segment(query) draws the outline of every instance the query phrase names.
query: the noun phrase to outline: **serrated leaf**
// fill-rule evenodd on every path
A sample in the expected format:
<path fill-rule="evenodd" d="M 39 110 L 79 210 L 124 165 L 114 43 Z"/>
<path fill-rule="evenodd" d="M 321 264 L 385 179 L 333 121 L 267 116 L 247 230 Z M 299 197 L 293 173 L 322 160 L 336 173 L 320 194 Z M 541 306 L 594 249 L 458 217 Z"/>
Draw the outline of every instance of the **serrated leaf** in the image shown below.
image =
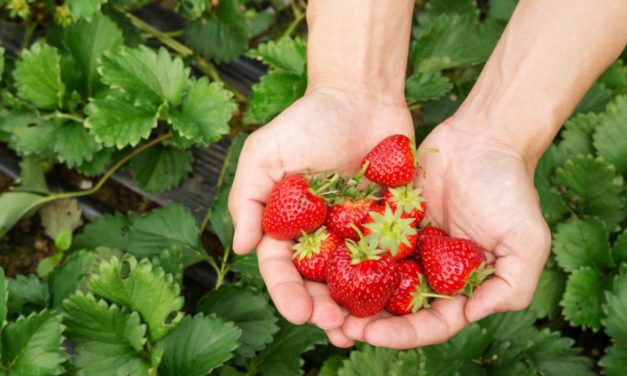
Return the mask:
<path fill-rule="evenodd" d="M 45 234 L 55 241 L 63 234 L 69 232 L 71 241 L 71 233 L 82 225 L 82 212 L 78 205 L 78 201 L 75 199 L 64 199 L 54 201 L 41 208 L 39 212 L 42 220 Z"/>
<path fill-rule="evenodd" d="M 624 318 L 627 311 L 627 272 L 623 272 L 615 277 L 613 283 L 613 287 L 611 291 L 606 291 L 605 296 L 606 302 L 603 306 L 603 310 L 605 317 L 602 322 L 606 332 L 614 341 L 614 342 L 627 348 L 627 320 Z"/>
<path fill-rule="evenodd" d="M 19 186 L 16 190 L 27 192 L 47 193 L 49 190 L 46 183 L 45 174 L 46 161 L 42 158 L 31 156 L 23 157 L 20 162 L 20 168 L 21 170 L 19 180 Z"/>
<path fill-rule="evenodd" d="M 365 346 L 362 350 L 351 352 L 349 359 L 344 360 L 342 365 L 337 374 L 339 376 L 368 376 L 391 375 L 399 356 L 399 352 L 394 350 L 369 346 Z"/>
<path fill-rule="evenodd" d="M 193 158 L 190 150 L 180 149 L 170 146 L 156 145 L 136 156 L 131 162 L 131 166 L 135 180 L 144 191 L 150 193 L 158 193 L 170 190 L 178 186 L 181 182 L 192 170 L 192 162 Z"/>
<path fill-rule="evenodd" d="M 153 128 L 157 126 L 158 115 L 160 108 L 150 104 L 136 105 L 131 101 L 118 92 L 112 91 L 107 97 L 103 98 L 94 99 L 86 106 L 85 111 L 88 115 L 85 124 L 98 141 L 108 147 L 115 147 L 121 149 L 127 146 L 135 146 L 143 139 L 148 138 Z"/>
<path fill-rule="evenodd" d="M 95 252 L 81 251 L 73 253 L 65 259 L 63 263 L 54 269 L 48 278 L 49 287 L 51 298 L 53 308 L 61 308 L 62 302 L 77 290 L 86 290 L 87 278 L 93 270 L 99 259 Z"/>
<path fill-rule="evenodd" d="M 143 257 L 150 257 L 157 256 L 163 251 L 170 248 L 177 248 L 182 249 L 185 267 L 189 266 L 206 258 L 199 236 L 195 220 L 191 213 L 181 205 L 176 204 L 156 210 L 145 216 L 134 221 L 129 230 L 129 237 L 128 252 Z"/>
<path fill-rule="evenodd" d="M 65 89 L 61 79 L 60 57 L 58 51 L 54 48 L 45 44 L 35 43 L 30 49 L 22 51 L 20 59 L 17 64 L 14 73 L 15 82 L 20 96 L 30 102 L 35 106 L 42 109 L 53 109 L 61 107 L 61 103 Z"/>
<path fill-rule="evenodd" d="M 319 371 L 318 376 L 337 376 L 339 370 L 343 364 L 344 358 L 338 355 L 334 355 L 329 357 L 325 359 Z"/>
<path fill-rule="evenodd" d="M 55 140 L 53 150 L 57 154 L 59 162 L 64 162 L 70 167 L 75 167 L 93 159 L 93 156 L 101 147 L 94 138 L 82 124 L 72 122 L 63 124 L 57 126 L 53 134 Z"/>
<path fill-rule="evenodd" d="M 93 154 L 92 160 L 83 162 L 82 164 L 76 167 L 77 171 L 86 176 L 91 177 L 104 173 L 107 168 L 110 164 L 112 155 L 111 149 L 103 148 Z"/>
<path fill-rule="evenodd" d="M 307 324 L 297 326 L 282 320 L 279 322 L 280 330 L 275 336 L 274 340 L 268 347 L 254 358 L 252 362 L 262 375 L 270 376 L 279 375 L 293 375 L 302 374 L 302 362 L 301 355 L 305 352 L 310 350 L 317 344 L 321 344 L 326 342 L 326 336 L 320 329 Z"/>
<path fill-rule="evenodd" d="M 93 220 L 85 226 L 81 232 L 75 238 L 73 244 L 73 249 L 94 249 L 99 246 L 126 250 L 128 241 L 126 234 L 127 229 L 131 224 L 131 220 L 117 213 L 102 216 Z"/>
<path fill-rule="evenodd" d="M 602 112 L 608 103 L 612 100 L 613 92 L 602 83 L 596 81 L 578 104 L 573 112 L 573 116 L 580 113 L 597 112 Z"/>
<path fill-rule="evenodd" d="M 27 276 L 19 275 L 8 280 L 8 298 L 7 305 L 9 313 L 17 314 L 21 313 L 24 314 L 39 310 L 48 306 L 49 296 L 48 285 L 33 274 Z"/>
<path fill-rule="evenodd" d="M 451 82 L 439 72 L 433 72 L 431 73 L 416 73 L 408 78 L 405 84 L 405 91 L 407 99 L 411 99 L 419 102 L 439 99 L 452 90 L 453 86 Z"/>
<path fill-rule="evenodd" d="M 479 16 L 479 10 L 474 0 L 429 0 L 425 7 L 418 15 L 418 19 L 420 30 L 422 30 L 435 20 L 439 16 L 443 14 L 453 14 L 468 15 L 477 20 Z"/>
<path fill-rule="evenodd" d="M 553 246 L 553 250 L 557 263 L 565 270 L 572 272 L 584 266 L 596 266 L 600 268 L 610 267 L 614 264 L 610 253 L 609 236 L 608 232 L 602 222 L 595 218 L 589 218 L 585 219 L 575 219 L 558 225 L 557 231 L 554 235 Z"/>
<path fill-rule="evenodd" d="M 254 287 L 261 290 L 265 287 L 265 285 L 259 271 L 258 261 L 255 250 L 243 256 L 235 256 L 231 264 L 231 270 L 237 274 L 239 279 L 247 285 Z"/>
<path fill-rule="evenodd" d="M 2 126 L 5 131 L 10 133 L 9 145 L 19 154 L 23 156 L 36 155 L 44 157 L 51 153 L 55 142 L 54 136 L 55 127 L 53 123 L 45 119 L 43 119 L 33 112 L 23 111 L 16 111 L 9 114 L 4 120 Z"/>
<path fill-rule="evenodd" d="M 273 68 L 298 75 L 304 75 L 307 57 L 307 50 L 304 41 L 299 38 L 293 38 L 287 37 L 282 38 L 277 41 L 271 41 L 261 44 L 255 49 L 250 50 L 247 55 L 253 58 L 256 58 Z"/>
<path fill-rule="evenodd" d="M 560 338 L 559 333 L 547 330 L 543 330 L 534 337 L 529 349 L 527 351 L 527 356 L 526 363 L 528 363 L 531 372 L 528 374 L 551 376 L 560 376 L 564 375 L 575 376 L 593 376 L 596 374 L 592 369 L 592 362 L 587 358 L 578 354 L 578 350 L 572 347 L 575 342 L 569 338 Z"/>
<path fill-rule="evenodd" d="M 559 315 L 560 311 L 559 303 L 564 292 L 566 280 L 566 274 L 560 270 L 554 269 L 545 269 L 543 271 L 537 288 L 532 302 L 529 308 L 540 318 L 545 318 L 554 319 Z"/>
<path fill-rule="evenodd" d="M 228 133 L 229 129 L 228 122 L 237 108 L 236 104 L 232 101 L 232 93 L 224 89 L 220 83 L 210 83 L 205 77 L 192 83 L 183 100 L 181 108 L 168 113 L 169 120 L 178 133 L 185 138 L 193 140 L 195 144 L 208 145 L 217 141 L 224 135 Z"/>
<path fill-rule="evenodd" d="M 622 174 L 627 173 L 627 151 L 624 146 L 627 142 L 627 95 L 617 97 L 614 101 L 607 106 L 606 112 L 600 116 L 600 122 L 594 134 L 594 145 L 600 156 L 615 166 L 617 171 Z"/>
<path fill-rule="evenodd" d="M 0 266 L 0 333 L 6 322 L 6 320 L 8 309 L 7 305 L 8 301 L 8 282 L 5 276 L 4 269 Z M 0 354 L 2 351 L 2 344 L 0 340 Z"/>
<path fill-rule="evenodd" d="M 248 40 L 250 36 L 249 26 L 244 15 L 240 10 L 240 3 L 236 0 L 221 0 L 217 8 L 211 12 L 208 18 L 187 22 L 185 29 L 185 40 L 190 47 L 208 59 L 215 60 L 219 62 L 230 62 L 244 52 L 248 45 Z"/>
<path fill-rule="evenodd" d="M 120 89 L 135 98 L 147 100 L 155 104 L 160 104 L 167 102 L 173 105 L 178 105 L 182 98 L 189 75 L 189 69 L 185 67 L 180 58 L 172 58 L 164 48 L 160 48 L 157 52 L 145 46 L 140 46 L 136 48 L 123 47 L 104 53 L 98 70 L 104 83 L 112 87 Z"/>
<path fill-rule="evenodd" d="M 64 315 L 64 322 L 68 336 L 76 346 L 77 355 L 75 359 L 76 364 L 84 374 L 93 375 L 149 375 L 150 362 L 143 358 L 141 353 L 146 342 L 146 327 L 141 322 L 139 315 L 135 312 L 129 313 L 114 305 L 110 305 L 103 300 L 98 300 L 91 294 L 85 295 L 79 292 L 69 298 L 63 303 Z"/>
<path fill-rule="evenodd" d="M 119 305 L 138 312 L 148 327 L 151 340 L 155 341 L 165 336 L 177 326 L 184 315 L 180 311 L 183 305 L 183 299 L 180 295 L 180 287 L 174 283 L 172 275 L 167 274 L 160 268 L 154 268 L 149 260 L 145 259 L 138 261 L 131 255 L 121 260 L 115 257 L 101 263 L 97 273 L 92 276 L 89 282 L 89 287 L 93 293 Z"/>
<path fill-rule="evenodd" d="M 193 317 L 186 316 L 179 326 L 160 342 L 164 350 L 163 358 L 159 371 L 163 376 L 177 376 L 181 375 L 192 376 L 206 376 L 210 371 L 224 363 L 233 356 L 233 351 L 238 347 L 238 341 L 241 331 L 236 326 L 213 315 L 209 316 L 198 314 Z"/>
<path fill-rule="evenodd" d="M 624 206 L 624 201 L 621 195 L 623 190 L 623 178 L 617 174 L 613 166 L 602 160 L 595 159 L 591 156 L 580 156 L 572 160 L 569 160 L 561 167 L 556 170 L 555 183 L 564 194 L 567 204 L 576 212 L 583 215 L 595 216 L 604 221 L 608 228 L 613 230 L 625 217 Z"/>
<path fill-rule="evenodd" d="M 247 288 L 235 286 L 223 286 L 216 290 L 212 291 L 201 299 L 198 304 L 197 311 L 209 314 L 213 313 L 224 319 L 235 323 L 242 331 L 240 339 L 241 345 L 237 348 L 237 353 L 245 357 L 252 357 L 256 352 L 264 349 L 273 339 L 273 335 L 278 331 L 277 320 L 265 294 L 253 291 Z"/>
<path fill-rule="evenodd" d="M 45 203 L 46 197 L 35 193 L 19 192 L 7 192 L 0 194 L 0 238 L 17 223 L 22 218 L 31 214 L 40 206 Z"/>
<path fill-rule="evenodd" d="M 0 47 L 0 82 L 2 82 L 2 77 L 4 73 L 5 61 L 5 49 L 2 47 Z"/>
<path fill-rule="evenodd" d="M 89 20 L 92 17 L 99 12 L 102 5 L 108 1 L 106 0 L 68 0 L 67 4 L 71 15 L 75 20 L 85 19 Z"/>
<path fill-rule="evenodd" d="M 559 148 L 563 150 L 565 154 L 572 158 L 580 154 L 584 155 L 593 154 L 592 136 L 595 129 L 598 125 L 600 120 L 597 114 L 591 113 L 586 114 L 580 114 L 572 118 L 567 121 L 561 134 L 562 136 L 562 140 L 559 144 Z"/>
<path fill-rule="evenodd" d="M 120 45 L 123 40 L 122 32 L 115 23 L 109 18 L 101 14 L 96 14 L 90 22 L 84 21 L 80 21 L 70 26 L 66 29 L 64 41 L 65 46 L 79 66 L 82 73 L 82 89 L 85 96 L 90 96 L 99 83 L 99 79 L 97 73 L 97 66 L 98 60 L 103 53 L 112 49 Z"/>
<path fill-rule="evenodd" d="M 19 319 L 14 323 L 8 324 L 2 332 L 2 362 L 5 368 L 10 374 L 23 375 L 60 375 L 64 370 L 62 363 L 66 361 L 67 356 L 61 347 L 62 333 L 61 317 L 49 311 L 43 311 Z"/>
<path fill-rule="evenodd" d="M 177 0 L 176 5 L 176 10 L 184 16 L 191 19 L 195 19 L 201 17 L 208 7 L 206 7 L 207 3 L 206 0 Z"/>
<path fill-rule="evenodd" d="M 624 230 L 618 237 L 615 241 L 613 245 L 612 253 L 613 257 L 617 264 L 621 265 L 620 264 L 627 261 L 627 230 Z"/>
<path fill-rule="evenodd" d="M 616 95 L 625 93 L 627 90 L 627 68 L 621 59 L 618 59 L 599 77 L 598 82 L 602 83 L 609 89 L 613 91 Z"/>
<path fill-rule="evenodd" d="M 603 368 L 603 373 L 608 376 L 624 376 L 627 372 L 627 348 L 623 346 L 614 345 L 607 348 L 605 354 L 599 363 Z"/>
<path fill-rule="evenodd" d="M 417 38 L 411 50 L 411 60 L 415 71 L 422 73 L 432 72 L 444 69 L 472 65 L 484 62 L 490 54 L 496 43 L 498 37 L 484 31 L 473 16 L 456 14 L 450 15 L 445 14 L 436 18 Z"/>
<path fill-rule="evenodd" d="M 510 18 L 517 3 L 517 0 L 489 0 L 489 15 L 494 18 L 500 20 L 504 21 L 508 21 Z"/>
<path fill-rule="evenodd" d="M 601 306 L 603 302 L 603 282 L 602 277 L 597 270 L 590 267 L 583 267 L 572 272 L 568 278 L 563 298 L 560 304 L 563 308 L 563 316 L 574 326 L 579 326 L 590 328 L 596 332 L 601 326 L 602 311 Z"/>
<path fill-rule="evenodd" d="M 285 109 L 299 98 L 303 96 L 307 85 L 307 80 L 305 76 L 297 75 L 291 73 L 276 71 L 268 74 L 262 77 L 259 83 L 254 84 L 252 88 L 253 91 L 250 96 L 248 112 L 253 122 L 264 123 Z"/>
<path fill-rule="evenodd" d="M 563 156 L 563 149 L 558 149 L 555 145 L 551 145 L 540 159 L 534 174 L 534 185 L 539 194 L 542 213 L 548 224 L 553 225 L 561 221 L 567 213 L 567 208 L 558 190 L 553 185 L 552 180 L 554 173 L 556 167 L 562 163 Z"/>
<path fill-rule="evenodd" d="M 161 267 L 166 273 L 171 274 L 176 282 L 181 286 L 183 282 L 183 258 L 182 251 L 178 248 L 171 248 L 162 252 L 159 256 L 152 259 L 153 264 L 157 267 Z"/>

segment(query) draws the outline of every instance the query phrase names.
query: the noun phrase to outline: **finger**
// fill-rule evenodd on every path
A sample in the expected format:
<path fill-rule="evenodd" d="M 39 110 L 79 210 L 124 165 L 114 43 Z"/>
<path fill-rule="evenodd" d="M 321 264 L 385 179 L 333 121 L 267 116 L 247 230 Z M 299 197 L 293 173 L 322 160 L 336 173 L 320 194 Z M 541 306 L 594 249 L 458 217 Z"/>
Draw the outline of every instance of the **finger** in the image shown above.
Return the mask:
<path fill-rule="evenodd" d="M 292 241 L 280 241 L 265 235 L 257 248 L 260 272 L 264 280 L 270 295 L 276 307 L 283 317 L 292 323 L 297 324 L 302 324 L 310 320 L 313 307 L 311 298 L 305 287 L 303 280 L 293 264 L 292 259 L 293 252 L 291 249 Z"/>
<path fill-rule="evenodd" d="M 345 320 L 344 324 L 342 328 L 347 337 L 355 341 L 365 342 L 365 329 L 368 324 L 373 321 L 380 318 L 385 318 L 393 316 L 386 311 L 383 311 L 374 316 L 366 317 L 363 318 L 350 315 Z"/>
<path fill-rule="evenodd" d="M 326 285 L 322 283 L 308 281 L 304 283 L 307 290 L 313 301 L 313 312 L 311 316 L 310 322 L 324 330 L 335 329 L 341 327 L 344 321 L 345 314 L 337 303 L 331 299 Z"/>
<path fill-rule="evenodd" d="M 355 342 L 349 338 L 344 334 L 342 330 L 338 328 L 339 329 L 334 329 L 326 331 L 326 334 L 330 342 L 335 346 L 341 348 L 346 348 L 351 347 Z"/>
<path fill-rule="evenodd" d="M 241 254 L 247 253 L 257 246 L 263 234 L 261 225 L 264 205 L 269 194 L 276 181 L 281 178 L 282 174 L 280 163 L 275 163 L 267 153 L 259 153 L 258 138 L 254 133 L 247 140 L 242 150 L 234 180 L 229 196 L 229 209 L 235 228 L 233 243 L 233 248 L 236 253 Z M 274 175 L 268 171 L 274 171 Z"/>
<path fill-rule="evenodd" d="M 424 309 L 415 314 L 378 319 L 367 324 L 364 330 L 365 341 L 375 346 L 380 346 L 395 349 L 406 349 L 440 343 L 445 341 L 458 332 L 468 324 L 464 314 L 465 297 L 460 296 L 450 300 L 437 299 L 429 309 Z"/>

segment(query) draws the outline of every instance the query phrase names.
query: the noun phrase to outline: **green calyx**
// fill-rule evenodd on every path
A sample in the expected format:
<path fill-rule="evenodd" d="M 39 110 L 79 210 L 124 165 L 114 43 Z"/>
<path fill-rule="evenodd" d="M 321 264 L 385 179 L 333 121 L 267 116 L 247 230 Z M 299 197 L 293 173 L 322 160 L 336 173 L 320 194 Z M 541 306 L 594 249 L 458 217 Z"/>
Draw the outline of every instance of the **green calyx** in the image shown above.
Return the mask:
<path fill-rule="evenodd" d="M 374 222 L 363 225 L 372 232 L 366 237 L 366 241 L 373 247 L 389 250 L 394 257 L 397 254 L 400 243 L 411 247 L 408 237 L 417 234 L 417 230 L 412 226 L 413 218 L 402 218 L 403 210 L 398 207 L 394 212 L 387 204 L 383 215 L 376 212 L 370 212 L 370 215 Z"/>
<path fill-rule="evenodd" d="M 394 202 L 397 208 L 401 208 L 403 212 L 408 213 L 415 209 L 422 209 L 422 203 L 426 202 L 426 200 L 422 195 L 422 188 L 414 188 L 411 183 L 409 185 L 396 188 L 388 188 L 391 195 L 390 201 Z"/>
<path fill-rule="evenodd" d="M 322 246 L 323 241 L 327 239 L 329 235 L 325 227 L 323 225 L 313 233 L 308 234 L 303 231 L 301 236 L 296 244 L 292 248 L 295 252 L 292 257 L 301 260 L 305 258 L 310 258 L 315 255 L 319 254 Z"/>
<path fill-rule="evenodd" d="M 424 275 L 418 273 L 419 282 L 415 287 L 415 291 L 411 293 L 412 299 L 408 307 L 412 313 L 415 313 L 422 308 L 429 308 L 430 304 L 429 299 L 432 298 L 451 299 L 452 296 L 437 294 L 433 293 L 429 287 Z"/>
<path fill-rule="evenodd" d="M 335 188 L 340 177 L 338 174 L 329 175 L 327 172 L 311 176 L 311 174 L 308 174 L 307 181 L 309 182 L 310 192 L 314 195 L 323 197 L 330 196 L 336 193 Z"/>
<path fill-rule="evenodd" d="M 381 254 L 385 252 L 385 249 L 381 249 L 376 247 L 371 246 L 366 240 L 362 233 L 358 227 L 351 223 L 351 227 L 359 234 L 359 240 L 355 241 L 351 239 L 347 239 L 345 242 L 346 245 L 351 257 L 351 265 L 355 265 L 367 260 L 379 260 Z"/>
<path fill-rule="evenodd" d="M 338 204 L 349 200 L 354 201 L 358 201 L 362 199 L 369 199 L 378 200 L 379 198 L 374 194 L 377 189 L 375 185 L 369 184 L 363 187 L 362 180 L 366 170 L 370 163 L 368 160 L 357 175 L 351 178 L 339 177 L 332 186 L 333 196 L 327 201 L 331 204 Z"/>
<path fill-rule="evenodd" d="M 465 285 L 461 292 L 463 294 L 470 298 L 472 297 L 475 289 L 488 277 L 496 271 L 493 267 L 488 267 L 484 260 L 476 269 L 471 272 Z"/>

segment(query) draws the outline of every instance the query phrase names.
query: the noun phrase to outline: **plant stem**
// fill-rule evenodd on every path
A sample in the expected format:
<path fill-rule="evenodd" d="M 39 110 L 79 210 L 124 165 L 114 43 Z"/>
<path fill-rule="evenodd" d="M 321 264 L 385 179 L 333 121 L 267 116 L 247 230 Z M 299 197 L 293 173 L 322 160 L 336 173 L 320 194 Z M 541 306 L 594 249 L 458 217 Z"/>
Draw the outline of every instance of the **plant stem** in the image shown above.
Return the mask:
<path fill-rule="evenodd" d="M 199 228 L 199 235 L 202 235 L 206 229 L 211 219 L 212 214 L 211 207 L 211 206 L 207 209 L 207 213 L 204 218 Z"/>
<path fill-rule="evenodd" d="M 71 120 L 79 123 L 83 123 L 84 122 L 84 118 L 80 117 L 81 116 L 60 112 L 61 111 L 56 111 L 53 113 L 42 116 L 42 118 L 47 119 L 55 118 L 59 118 Z"/>
<path fill-rule="evenodd" d="M 226 89 L 230 90 L 234 95 L 237 101 L 243 103 L 247 101 L 247 97 L 230 85 L 223 81 L 218 72 L 214 64 L 198 56 L 196 58 L 195 65 L 201 72 L 210 77 L 213 81 L 222 83 Z"/>
<path fill-rule="evenodd" d="M 297 6 L 295 1 L 291 1 L 291 7 L 294 14 L 294 19 L 290 24 L 286 30 L 281 37 L 282 38 L 288 37 L 291 36 L 296 29 L 300 24 L 304 18 L 305 16 L 305 12 L 303 11 Z"/>
<path fill-rule="evenodd" d="M 30 17 L 28 21 L 28 25 L 24 33 L 24 35 L 22 43 L 22 49 L 26 49 L 30 44 L 30 41 L 38 23 L 31 18 Z"/>
<path fill-rule="evenodd" d="M 231 249 L 230 246 L 226 246 L 228 247 L 224 247 L 224 253 L 221 262 L 220 268 L 218 272 L 218 275 L 216 280 L 215 289 L 218 289 L 222 284 L 226 275 L 230 269 L 228 265 L 228 257 L 230 253 Z"/>

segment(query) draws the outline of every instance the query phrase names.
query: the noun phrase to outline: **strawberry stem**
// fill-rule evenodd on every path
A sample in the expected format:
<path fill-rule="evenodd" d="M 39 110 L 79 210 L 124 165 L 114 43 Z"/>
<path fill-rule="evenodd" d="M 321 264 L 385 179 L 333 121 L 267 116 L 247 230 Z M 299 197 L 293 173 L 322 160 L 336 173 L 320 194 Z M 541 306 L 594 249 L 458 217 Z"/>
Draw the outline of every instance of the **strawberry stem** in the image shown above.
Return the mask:
<path fill-rule="evenodd" d="M 452 296 L 439 294 L 431 293 L 420 293 L 420 296 L 425 297 L 431 298 L 435 298 L 450 299 L 454 297 Z"/>
<path fill-rule="evenodd" d="M 315 195 L 319 195 L 322 193 L 331 186 L 339 179 L 339 175 L 335 173 L 332 177 L 323 184 L 315 189 L 316 190 L 311 190 L 311 193 Z"/>

